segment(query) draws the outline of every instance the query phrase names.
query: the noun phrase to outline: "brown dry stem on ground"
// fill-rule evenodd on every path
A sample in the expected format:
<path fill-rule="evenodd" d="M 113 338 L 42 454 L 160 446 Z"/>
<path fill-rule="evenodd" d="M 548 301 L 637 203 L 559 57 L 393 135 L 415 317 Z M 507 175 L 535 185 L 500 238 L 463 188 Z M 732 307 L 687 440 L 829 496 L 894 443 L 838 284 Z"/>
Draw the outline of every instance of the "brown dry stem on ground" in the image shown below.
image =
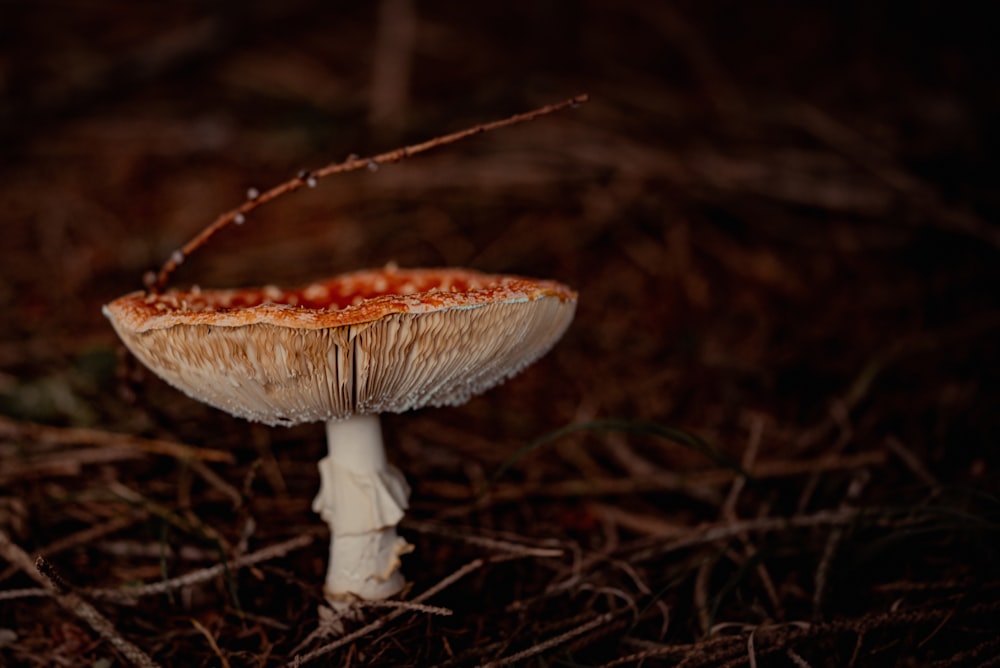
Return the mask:
<path fill-rule="evenodd" d="M 171 13 L 126 3 L 8 5 L 0 29 L 0 212 L 0 664 L 23 666 L 510 666 L 995 666 L 1000 658 L 1000 515 L 997 440 L 1000 430 L 1000 181 L 995 154 L 992 24 L 955 7 L 790 8 L 785 3 L 711 9 L 700 3 L 519 3 L 468 10 L 450 2 L 333 5 L 291 0 L 280 3 L 173 3 Z M 163 385 L 122 352 L 99 306 L 133 288 L 206 223 L 272 183 L 312 183 L 302 167 L 373 155 L 584 91 L 590 104 L 384 167 L 331 177 L 254 211 L 180 266 L 171 280 L 215 287 L 302 281 L 393 261 L 405 266 L 453 265 L 558 279 L 580 291 L 578 318 L 557 349 L 525 373 L 465 406 L 385 418 L 389 455 L 413 485 L 412 508 L 400 530 L 417 549 L 403 560 L 409 586 L 398 599 L 336 612 L 321 597 L 326 537 L 310 506 L 325 445 L 319 428 L 267 429 L 214 412 Z"/>

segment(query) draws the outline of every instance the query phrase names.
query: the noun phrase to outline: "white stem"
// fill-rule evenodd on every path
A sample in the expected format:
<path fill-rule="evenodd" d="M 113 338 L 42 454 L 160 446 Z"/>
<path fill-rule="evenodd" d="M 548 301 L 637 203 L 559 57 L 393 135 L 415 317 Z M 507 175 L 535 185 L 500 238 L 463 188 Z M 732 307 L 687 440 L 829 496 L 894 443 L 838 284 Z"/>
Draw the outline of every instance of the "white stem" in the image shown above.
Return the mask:
<path fill-rule="evenodd" d="M 387 463 L 378 416 L 362 415 L 326 423 L 329 454 L 319 462 L 321 488 L 313 503 L 313 510 L 319 513 L 331 528 L 330 559 L 324 593 L 332 600 L 386 598 L 398 592 L 406 584 L 399 570 L 401 556 L 413 548 L 396 534 L 396 524 L 402 519 L 408 504 L 409 488 L 400 472 Z"/>

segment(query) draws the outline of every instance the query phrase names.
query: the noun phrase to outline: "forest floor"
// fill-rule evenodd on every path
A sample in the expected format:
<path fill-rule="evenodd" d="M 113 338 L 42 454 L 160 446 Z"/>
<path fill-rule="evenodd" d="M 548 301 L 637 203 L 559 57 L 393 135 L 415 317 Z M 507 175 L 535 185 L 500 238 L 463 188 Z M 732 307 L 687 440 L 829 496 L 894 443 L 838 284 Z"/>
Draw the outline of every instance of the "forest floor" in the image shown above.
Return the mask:
<path fill-rule="evenodd" d="M 5 3 L 0 47 L 0 664 L 16 666 L 546 665 L 579 666 L 996 666 L 1000 660 L 1000 224 L 996 67 L 993 24 L 967 10 L 926 3 L 829 10 L 776 3 L 714 10 L 693 2 L 500 3 L 471 12 L 461 3 L 176 2 L 169 11 L 133 3 L 57 3 Z M 399 530 L 416 548 L 403 562 L 409 586 L 396 600 L 337 616 L 321 595 L 329 536 L 311 507 L 325 444 L 321 425 L 268 429 L 205 407 L 163 383 L 123 351 L 100 306 L 142 285 L 142 276 L 246 193 L 353 154 L 369 155 L 583 93 L 588 104 L 378 169 L 333 177 L 259 209 L 188 259 L 173 279 L 178 286 L 292 285 L 371 265 L 455 266 L 557 279 L 579 290 L 577 318 L 552 352 L 520 375 L 464 405 L 383 417 L 390 458 L 413 486 L 410 512 Z"/>

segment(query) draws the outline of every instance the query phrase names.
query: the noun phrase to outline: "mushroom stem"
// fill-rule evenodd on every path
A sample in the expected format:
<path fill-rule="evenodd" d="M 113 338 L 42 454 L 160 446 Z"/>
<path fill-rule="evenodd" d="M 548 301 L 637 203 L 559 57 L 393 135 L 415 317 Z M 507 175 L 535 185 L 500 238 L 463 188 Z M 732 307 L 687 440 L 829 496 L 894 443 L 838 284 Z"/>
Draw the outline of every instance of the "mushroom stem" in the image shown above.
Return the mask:
<path fill-rule="evenodd" d="M 329 455 L 319 462 L 321 486 L 312 506 L 330 526 L 331 534 L 330 558 L 325 586 L 326 597 L 334 602 L 353 599 L 382 599 L 394 595 L 406 584 L 399 570 L 401 556 L 413 548 L 396 533 L 396 525 L 402 518 L 408 505 L 409 488 L 401 472 L 387 463 L 379 420 L 376 415 L 358 415 L 344 420 L 326 422 Z"/>

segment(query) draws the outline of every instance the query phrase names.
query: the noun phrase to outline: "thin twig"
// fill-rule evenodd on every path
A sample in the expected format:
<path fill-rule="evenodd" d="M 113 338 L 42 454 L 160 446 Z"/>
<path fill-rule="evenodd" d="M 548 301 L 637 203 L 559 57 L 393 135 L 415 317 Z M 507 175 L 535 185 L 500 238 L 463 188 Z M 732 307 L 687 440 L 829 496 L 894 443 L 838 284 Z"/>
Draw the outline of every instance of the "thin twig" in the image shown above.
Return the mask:
<path fill-rule="evenodd" d="M 304 655 L 296 655 L 288 665 L 296 668 L 328 654 L 372 632 L 381 628 L 407 611 L 407 609 L 403 608 L 394 610 L 359 629 L 328 644 L 320 647 Z M 487 561 L 483 559 L 476 559 L 455 571 L 421 594 L 413 599 L 412 603 L 421 603 L 470 573 L 481 568 Z"/>
<path fill-rule="evenodd" d="M 746 448 L 741 463 L 744 470 L 750 470 L 755 464 L 763 437 L 765 423 L 763 418 L 759 416 L 752 416 L 749 428 L 750 432 Z M 784 619 L 784 611 L 776 587 L 764 562 L 757 561 L 755 567 L 756 572 L 772 605 L 776 619 Z M 742 476 L 735 479 L 719 517 L 733 521 L 737 521 L 736 504 L 739 496 L 746 484 L 747 478 Z M 751 560 L 755 560 L 758 554 L 756 547 L 747 534 L 740 536 L 745 556 Z"/>
<path fill-rule="evenodd" d="M 146 497 L 117 480 L 112 480 L 107 485 L 108 491 L 119 498 L 144 510 L 186 533 L 191 533 L 213 542 L 221 549 L 225 550 L 229 549 L 228 541 L 217 530 L 203 522 L 194 512 L 188 509 L 179 513 L 175 512 L 169 508 Z"/>
<path fill-rule="evenodd" d="M 851 408 L 868 390 L 875 376 L 863 371 L 843 399 L 837 398 L 831 401 L 827 412 L 826 425 L 825 429 L 831 432 L 836 428 L 837 435 L 833 442 L 826 450 L 828 456 L 839 456 L 852 440 L 853 434 L 853 427 L 851 423 Z M 817 489 L 824 478 L 819 472 L 813 472 L 806 482 L 800 495 L 797 506 L 797 512 L 806 512 Z"/>
<path fill-rule="evenodd" d="M 810 664 L 800 655 L 792 649 L 788 648 L 785 653 L 789 660 L 799 668 L 812 668 Z"/>
<path fill-rule="evenodd" d="M 802 622 L 790 622 L 774 625 L 747 626 L 741 634 L 717 636 L 694 643 L 677 645 L 644 643 L 645 650 L 603 664 L 602 668 L 608 668 L 637 663 L 649 658 L 675 658 L 695 656 L 700 660 L 702 665 L 709 665 L 704 660 L 708 655 L 718 655 L 718 660 L 727 655 L 733 656 L 734 664 L 746 663 L 747 636 L 751 633 L 755 634 L 754 649 L 758 657 L 786 649 L 796 640 L 808 638 L 822 638 L 841 633 L 865 633 L 876 629 L 901 628 L 911 629 L 918 625 L 936 624 L 955 613 L 951 608 L 934 608 L 932 609 L 868 614 L 860 617 L 813 624 Z M 962 616 L 974 618 L 979 615 L 993 615 L 1000 609 L 1000 603 L 996 601 L 969 606 L 961 611 Z"/>
<path fill-rule="evenodd" d="M 933 490 L 940 489 L 941 485 L 940 481 L 929 471 L 922 461 L 897 438 L 894 436 L 889 436 L 885 441 L 889 451 L 898 457 L 916 477 Z"/>
<path fill-rule="evenodd" d="M 706 487 L 728 484 L 741 475 L 738 471 L 722 468 L 684 473 L 664 472 L 642 477 L 579 479 L 556 481 L 533 481 L 516 484 L 498 484 L 486 496 L 476 499 L 473 503 L 442 512 L 439 517 L 460 516 L 502 504 L 519 502 L 532 498 L 564 498 L 608 496 L 668 491 L 684 492 L 695 489 L 697 498 L 704 499 Z M 887 455 L 883 450 L 846 455 L 823 456 L 812 459 L 790 460 L 774 460 L 760 463 L 746 473 L 755 480 L 796 476 L 840 470 L 847 470 L 884 465 Z M 465 486 L 456 487 L 427 484 L 426 488 L 446 499 L 474 499 L 476 492 Z"/>
<path fill-rule="evenodd" d="M 23 572 L 40 584 L 51 593 L 52 597 L 60 606 L 86 623 L 100 636 L 113 646 L 134 665 L 140 668 L 157 668 L 158 664 L 138 647 L 121 636 L 110 621 L 74 591 L 67 590 L 66 583 L 57 575 L 52 567 L 40 557 L 35 561 L 19 546 L 11 541 L 5 532 L 0 529 L 0 556 L 19 567 Z"/>
<path fill-rule="evenodd" d="M 701 562 L 697 570 L 694 584 L 693 599 L 699 625 L 702 635 L 708 635 L 711 624 L 711 615 L 708 604 L 708 589 L 715 564 L 715 558 L 705 558 Z"/>
<path fill-rule="evenodd" d="M 789 518 L 767 517 L 745 520 L 734 523 L 714 523 L 696 527 L 687 535 L 666 543 L 659 542 L 649 546 L 647 540 L 636 541 L 637 545 L 623 550 L 632 562 L 642 561 L 674 551 L 727 539 L 749 532 L 771 532 L 792 529 L 810 528 L 824 526 L 842 526 L 857 522 L 866 517 L 873 520 L 880 518 L 876 514 L 853 509 L 846 509 L 835 511 L 821 511 L 811 515 L 797 515 Z M 899 520 L 904 523 L 918 520 Z"/>
<path fill-rule="evenodd" d="M 220 215 L 194 237 L 173 253 L 156 274 L 146 275 L 147 290 L 156 295 L 163 291 L 171 274 L 195 251 L 222 229 L 235 221 L 242 221 L 249 213 L 266 203 L 307 186 L 314 187 L 319 179 L 333 175 L 363 169 L 377 169 L 380 165 L 398 162 L 417 154 L 462 140 L 471 136 L 530 121 L 542 116 L 587 102 L 590 97 L 586 94 L 582 94 L 558 103 L 548 105 L 504 119 L 478 125 L 412 145 L 364 158 L 353 156 L 342 162 L 331 164 L 316 170 L 302 172 L 294 178 L 261 193 L 254 191 L 248 194 L 248 199 L 238 207 Z"/>
<path fill-rule="evenodd" d="M 987 665 L 990 656 L 994 662 L 1000 657 L 1000 634 L 995 636 L 973 647 L 957 653 L 947 659 L 938 661 L 928 665 L 932 668 L 943 668 L 950 666 L 973 665 L 974 660 L 981 657 L 984 653 L 988 652 L 987 658 L 987 663 L 981 663 L 976 665 L 982 666 Z"/>
<path fill-rule="evenodd" d="M 258 454 L 258 458 L 248 472 L 243 484 L 242 496 L 249 496 L 253 479 L 259 466 L 267 482 L 280 498 L 288 495 L 288 488 L 270 444 L 270 434 L 258 424 L 251 431 L 251 441 Z"/>
<path fill-rule="evenodd" d="M 822 607 L 824 600 L 829 571 L 833 562 L 837 549 L 844 535 L 844 525 L 833 527 L 826 542 L 822 556 L 818 564 L 814 580 L 813 613 L 814 622 L 822 619 Z M 870 475 L 867 470 L 862 470 L 855 475 L 850 484 L 840 507 L 841 510 L 851 510 L 855 508 L 858 499 L 870 479 Z"/>
<path fill-rule="evenodd" d="M 38 550 L 49 558 L 57 554 L 81 545 L 92 545 L 100 538 L 117 532 L 130 526 L 144 519 L 147 514 L 140 512 L 116 516 L 104 523 L 94 525 L 56 541 Z M 0 572 L 0 581 L 5 580 L 18 570 L 15 564 Z"/>
<path fill-rule="evenodd" d="M 206 638 L 212 650 L 219 659 L 222 668 L 231 668 L 228 660 L 222 652 L 215 638 L 207 628 L 196 619 L 192 618 L 190 621 L 195 628 Z"/>
<path fill-rule="evenodd" d="M 969 579 L 925 582 L 897 581 L 874 585 L 874 591 L 881 592 L 923 593 L 930 592 L 936 593 L 943 592 L 963 590 L 974 588 L 980 592 L 989 591 L 1000 588 L 1000 580 Z"/>
<path fill-rule="evenodd" d="M 750 433 L 741 460 L 742 470 L 749 471 L 755 466 L 763 436 L 764 420 L 759 416 L 755 416 L 751 420 L 749 429 Z M 728 495 L 720 510 L 720 519 L 737 519 L 736 506 L 739 496 L 747 483 L 747 476 L 739 475 L 734 478 Z"/>
<path fill-rule="evenodd" d="M 119 447 L 110 448 L 82 448 L 34 455 L 20 462 L 15 461 L 6 465 L 0 475 L 0 485 L 5 485 L 17 481 L 23 481 L 34 478 L 71 477 L 79 476 L 86 466 L 109 464 L 145 457 L 144 453 Z"/>
<path fill-rule="evenodd" d="M 640 513 L 611 503 L 599 503 L 593 502 L 586 505 L 587 511 L 606 521 L 635 533 L 665 537 L 681 535 L 689 531 L 689 525 L 665 519 L 659 514 Z"/>
<path fill-rule="evenodd" d="M 819 107 L 805 102 L 797 102 L 788 106 L 783 113 L 784 120 L 790 124 L 800 127 L 856 163 L 884 182 L 888 187 L 903 195 L 928 222 L 944 230 L 961 233 L 991 245 L 996 249 L 1000 249 L 1000 233 L 994 225 L 968 210 L 956 207 L 947 202 L 932 184 L 907 171 L 886 151 L 881 149 L 877 143 Z"/>
<path fill-rule="evenodd" d="M 0 555 L 21 571 L 27 574 L 39 583 L 51 590 L 50 583 L 39 574 L 30 555 L 10 540 L 6 532 L 0 529 Z"/>
<path fill-rule="evenodd" d="M 196 460 L 192 460 L 189 465 L 193 472 L 195 473 L 211 486 L 230 499 L 232 502 L 234 511 L 242 507 L 244 501 L 243 496 L 235 487 L 226 481 L 213 470 L 204 463 Z"/>
<path fill-rule="evenodd" d="M 22 588 L 12 590 L 0 591 L 0 601 L 12 600 L 26 598 L 47 597 L 52 595 L 51 590 L 46 588 Z"/>
<path fill-rule="evenodd" d="M 357 602 L 358 607 L 365 608 L 386 608 L 401 609 L 413 612 L 419 612 L 442 616 L 450 616 L 454 614 L 453 610 L 439 606 L 433 606 L 417 603 L 411 601 L 385 600 L 367 600 Z"/>
<path fill-rule="evenodd" d="M 528 545 L 512 540 L 487 535 L 483 535 L 482 529 L 467 527 L 459 527 L 431 522 L 406 520 L 402 527 L 420 532 L 459 540 L 468 544 L 498 551 L 511 553 L 527 557 L 552 558 L 558 558 L 565 555 L 565 550 L 558 548 L 548 548 Z"/>
<path fill-rule="evenodd" d="M 173 457 L 182 460 L 189 459 L 234 464 L 235 456 L 228 452 L 156 439 L 146 439 L 130 435 L 87 428 L 69 427 L 58 427 L 14 420 L 0 415 L 0 437 L 21 439 L 56 445 L 90 445 L 109 448 L 119 448 Z"/>
<path fill-rule="evenodd" d="M 756 653 L 754 641 L 756 629 L 752 629 L 748 635 L 746 645 L 749 664 L 750 668 L 757 668 Z"/>
<path fill-rule="evenodd" d="M 600 616 L 587 623 L 514 654 L 492 662 L 481 664 L 481 668 L 497 668 L 514 664 L 531 658 L 589 632 L 611 621 L 621 612 L 613 611 Z"/>
<path fill-rule="evenodd" d="M 291 552 L 307 546 L 313 542 L 314 538 L 311 534 L 304 534 L 282 542 L 272 545 L 245 556 L 166 580 L 141 586 L 109 589 L 92 589 L 87 591 L 88 595 L 94 598 L 118 602 L 130 603 L 140 597 L 165 593 L 184 587 L 204 582 L 224 573 L 266 561 L 282 557 Z"/>
<path fill-rule="evenodd" d="M 436 584 L 414 598 L 411 602 L 418 603 L 422 603 L 453 584 L 467 575 L 483 567 L 488 561 L 484 559 L 475 559 L 444 578 Z"/>

